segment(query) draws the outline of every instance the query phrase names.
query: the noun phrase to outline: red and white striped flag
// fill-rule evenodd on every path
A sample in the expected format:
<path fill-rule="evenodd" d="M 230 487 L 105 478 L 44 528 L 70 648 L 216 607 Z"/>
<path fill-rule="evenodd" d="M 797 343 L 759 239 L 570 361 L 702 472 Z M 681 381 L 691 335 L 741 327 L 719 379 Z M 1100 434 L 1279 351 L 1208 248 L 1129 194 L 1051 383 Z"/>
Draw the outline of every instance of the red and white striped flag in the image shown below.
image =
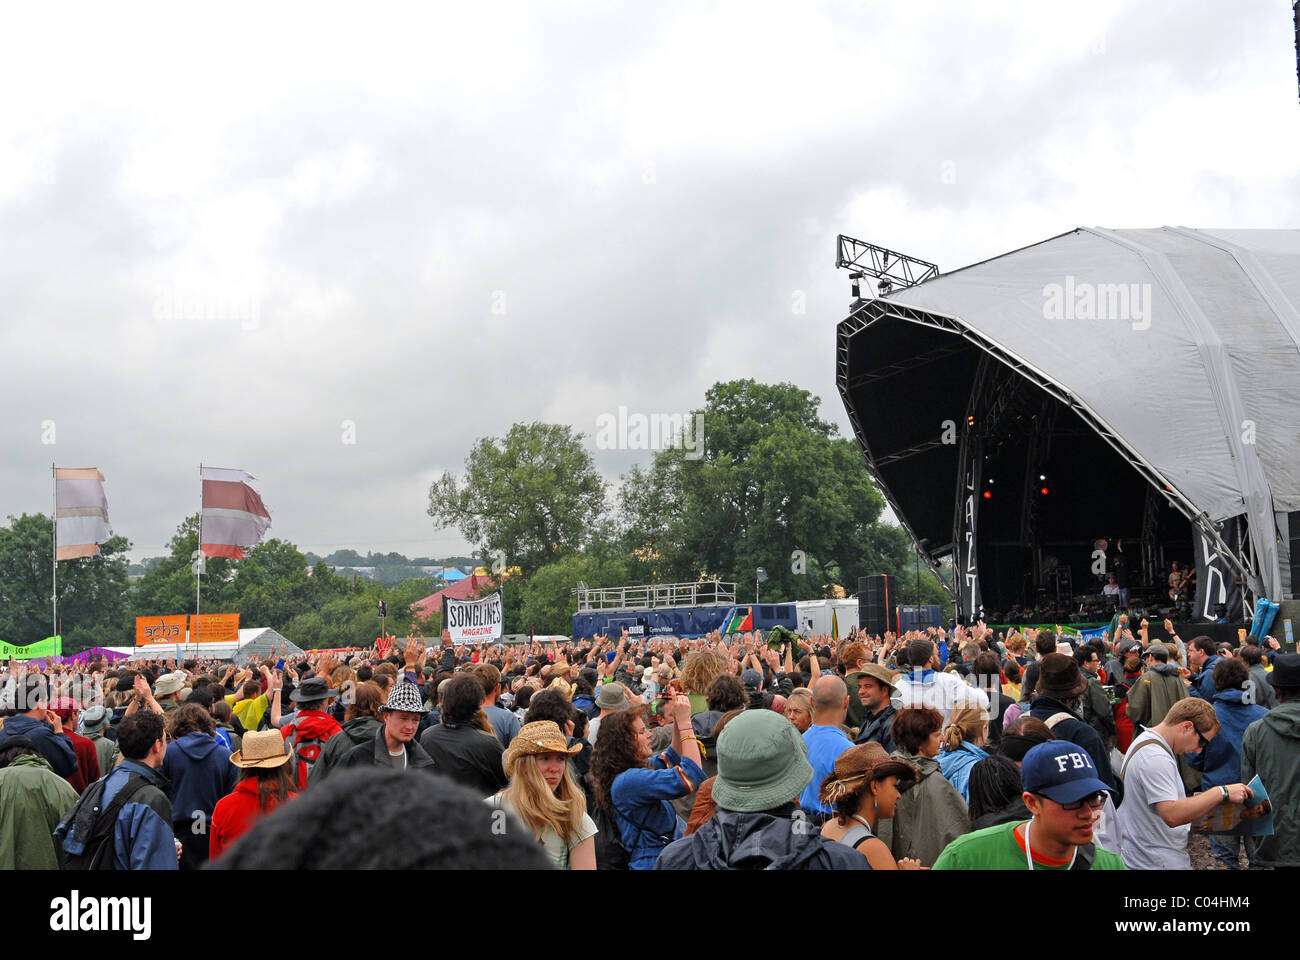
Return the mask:
<path fill-rule="evenodd" d="M 246 555 L 242 547 L 258 545 L 271 522 L 270 515 L 257 492 L 247 483 L 255 477 L 241 470 L 203 467 L 201 471 L 203 492 L 202 499 L 201 553 L 205 556 L 241 559 Z"/>
<path fill-rule="evenodd" d="M 97 468 L 55 468 L 56 536 L 56 561 L 96 556 L 100 554 L 99 544 L 112 537 L 108 519 L 106 498 L 103 488 L 104 477 Z"/>

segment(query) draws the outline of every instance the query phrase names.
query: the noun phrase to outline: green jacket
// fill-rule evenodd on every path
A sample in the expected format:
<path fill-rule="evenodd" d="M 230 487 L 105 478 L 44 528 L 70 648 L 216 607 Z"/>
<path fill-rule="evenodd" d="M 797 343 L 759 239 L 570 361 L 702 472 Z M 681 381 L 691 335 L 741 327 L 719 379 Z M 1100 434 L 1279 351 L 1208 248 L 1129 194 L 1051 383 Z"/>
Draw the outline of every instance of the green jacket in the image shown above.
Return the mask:
<path fill-rule="evenodd" d="M 103 732 L 87 733 L 86 737 L 94 743 L 97 753 L 101 774 L 106 775 L 111 772 L 120 754 L 120 750 L 116 742 L 103 736 Z"/>
<path fill-rule="evenodd" d="M 1241 778 L 1246 784 L 1258 774 L 1266 787 L 1273 810 L 1275 835 L 1261 839 L 1256 862 L 1265 866 L 1300 868 L 1300 701 L 1295 700 L 1280 704 L 1247 728 L 1243 737 L 1241 756 Z"/>
<path fill-rule="evenodd" d="M 1082 717 L 1098 734 L 1107 748 L 1115 746 L 1116 727 L 1109 699 L 1099 679 L 1086 671 L 1087 686 L 1081 701 L 1080 713 Z"/>
<path fill-rule="evenodd" d="M 895 751 L 892 756 L 912 764 L 920 774 L 918 782 L 900 796 L 893 819 L 883 819 L 878 822 L 876 834 L 890 849 L 895 860 L 906 857 L 919 859 L 923 866 L 932 867 L 945 847 L 953 840 L 969 832 L 971 828 L 967 806 L 957 791 L 943 775 L 938 761 L 934 758 Z"/>
<path fill-rule="evenodd" d="M 1189 696 L 1186 683 L 1180 677 L 1177 666 L 1171 663 L 1165 663 L 1146 669 L 1133 683 L 1127 696 L 1127 716 L 1135 724 L 1150 727 L 1160 723 L 1174 703 Z"/>
<path fill-rule="evenodd" d="M 308 787 L 313 786 L 326 778 L 332 770 L 338 766 L 346 754 L 360 744 L 372 741 L 383 722 L 373 717 L 365 716 L 353 718 L 344 724 L 338 735 L 331 737 L 325 744 L 320 755 L 312 767 L 308 780 Z"/>
<path fill-rule="evenodd" d="M 61 864 L 60 852 L 54 840 L 53 832 L 66 812 L 76 804 L 78 795 L 68 782 L 54 772 L 47 761 L 39 755 L 23 754 L 0 771 L 0 870 L 59 869 Z"/>

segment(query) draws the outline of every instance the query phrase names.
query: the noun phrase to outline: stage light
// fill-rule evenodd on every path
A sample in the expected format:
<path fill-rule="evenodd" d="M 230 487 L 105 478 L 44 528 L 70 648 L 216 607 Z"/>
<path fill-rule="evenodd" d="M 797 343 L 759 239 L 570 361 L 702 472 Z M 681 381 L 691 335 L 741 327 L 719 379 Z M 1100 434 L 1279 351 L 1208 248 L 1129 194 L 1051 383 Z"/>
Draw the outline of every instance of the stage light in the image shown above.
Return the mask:
<path fill-rule="evenodd" d="M 1044 496 L 1048 495 L 1048 489 L 1047 487 L 1043 487 L 1040 492 Z"/>
<path fill-rule="evenodd" d="M 986 490 L 983 494 L 984 499 L 991 499 L 991 491 Z"/>
<path fill-rule="evenodd" d="M 1041 480 L 1039 481 L 1045 481 L 1046 479 L 1045 475 L 1040 475 L 1039 479 Z"/>
<path fill-rule="evenodd" d="M 851 293 L 854 299 L 861 299 L 860 288 L 859 284 L 856 280 L 851 283 Z"/>
<path fill-rule="evenodd" d="M 878 290 L 881 296 L 889 294 L 892 290 L 892 282 L 887 278 L 880 280 L 878 286 Z"/>

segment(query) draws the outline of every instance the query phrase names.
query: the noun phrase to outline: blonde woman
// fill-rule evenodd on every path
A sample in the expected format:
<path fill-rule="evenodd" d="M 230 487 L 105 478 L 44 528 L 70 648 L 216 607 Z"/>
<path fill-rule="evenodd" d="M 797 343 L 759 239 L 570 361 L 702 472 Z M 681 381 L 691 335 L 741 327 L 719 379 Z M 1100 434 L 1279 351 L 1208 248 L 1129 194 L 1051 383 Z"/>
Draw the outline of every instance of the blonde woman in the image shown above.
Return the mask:
<path fill-rule="evenodd" d="M 942 750 L 938 759 L 944 776 L 958 792 L 965 802 L 969 803 L 969 778 L 971 767 L 989 754 L 983 749 L 988 739 L 990 714 L 979 705 L 961 704 L 954 708 L 943 736 Z"/>
<path fill-rule="evenodd" d="M 581 743 L 570 748 L 567 738 L 553 721 L 536 721 L 524 725 L 508 747 L 503 757 L 504 770 L 510 781 L 507 787 L 488 799 L 493 806 L 506 811 L 535 836 L 557 869 L 596 870 L 595 843 L 596 825 L 586 811 L 585 797 L 570 773 L 569 758 L 582 749 Z"/>

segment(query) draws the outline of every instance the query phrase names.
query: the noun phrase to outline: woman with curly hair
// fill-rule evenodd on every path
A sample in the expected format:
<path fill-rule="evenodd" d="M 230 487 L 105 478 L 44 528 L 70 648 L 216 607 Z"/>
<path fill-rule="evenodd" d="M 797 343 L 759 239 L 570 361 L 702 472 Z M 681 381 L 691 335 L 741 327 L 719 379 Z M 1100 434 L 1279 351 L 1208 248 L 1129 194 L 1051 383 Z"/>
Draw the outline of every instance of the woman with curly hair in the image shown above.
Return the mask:
<path fill-rule="evenodd" d="M 337 698 L 331 708 L 330 713 L 340 724 L 344 723 L 348 707 L 348 701 L 357 684 L 356 671 L 346 666 L 338 666 L 331 673 L 329 677 L 329 688 L 344 691 L 345 695 Z"/>
<path fill-rule="evenodd" d="M 823 825 L 821 833 L 827 839 L 847 845 L 864 855 L 873 870 L 921 869 L 920 860 L 907 858 L 895 860 L 886 844 L 876 837 L 875 831 L 879 820 L 893 818 L 900 795 L 898 781 L 915 782 L 918 772 L 912 764 L 890 756 L 879 743 L 872 742 L 847 749 L 838 757 L 830 773 L 822 781 L 818 799 L 834 808 L 833 816 Z"/>
<path fill-rule="evenodd" d="M 717 651 L 705 648 L 691 652 L 683 662 L 681 669 L 681 681 L 689 696 L 692 715 L 709 710 L 707 699 L 710 686 L 718 676 L 732 672 L 732 659 Z"/>
<path fill-rule="evenodd" d="M 599 728 L 591 768 L 598 807 L 613 821 L 628 855 L 630 870 L 652 869 L 664 847 L 684 835 L 685 825 L 669 801 L 692 793 L 705 778 L 696 736 L 690 731 L 691 705 L 689 698 L 679 695 L 665 705 L 665 715 L 673 724 L 672 746 L 658 756 L 651 757 L 651 734 L 645 723 L 643 706 L 607 715 Z"/>
<path fill-rule="evenodd" d="M 218 801 L 233 790 L 237 782 L 236 769 L 229 763 L 231 754 L 215 737 L 215 719 L 206 708 L 198 704 L 182 703 L 165 718 L 169 741 L 160 772 L 168 779 L 167 793 L 172 805 L 173 831 L 183 848 L 180 869 L 197 869 L 209 858 L 208 824 Z"/>
<path fill-rule="evenodd" d="M 503 767 L 511 783 L 488 800 L 495 808 L 505 810 L 531 831 L 557 869 L 595 870 L 596 866 L 594 837 L 597 832 L 596 824 L 587 813 L 585 796 L 570 772 L 569 758 L 581 749 L 581 745 L 572 745 L 553 721 L 537 721 L 523 726 L 504 754 Z"/>

